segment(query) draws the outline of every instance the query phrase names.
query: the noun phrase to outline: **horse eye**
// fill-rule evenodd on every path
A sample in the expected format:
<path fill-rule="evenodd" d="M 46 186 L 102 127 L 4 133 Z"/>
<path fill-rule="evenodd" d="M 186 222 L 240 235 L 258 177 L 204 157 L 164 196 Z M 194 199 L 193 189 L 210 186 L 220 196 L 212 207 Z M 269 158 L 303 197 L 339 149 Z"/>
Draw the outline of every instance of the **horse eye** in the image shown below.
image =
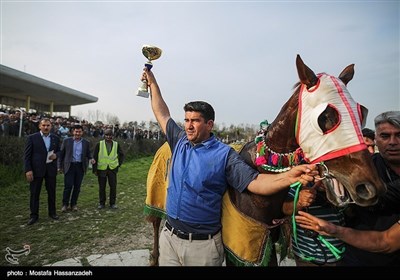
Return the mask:
<path fill-rule="evenodd" d="M 325 134 L 329 131 L 338 126 L 340 119 L 339 113 L 338 112 L 333 106 L 329 105 L 328 105 L 324 111 L 322 112 L 318 118 L 318 124 L 320 128 L 323 132 Z"/>

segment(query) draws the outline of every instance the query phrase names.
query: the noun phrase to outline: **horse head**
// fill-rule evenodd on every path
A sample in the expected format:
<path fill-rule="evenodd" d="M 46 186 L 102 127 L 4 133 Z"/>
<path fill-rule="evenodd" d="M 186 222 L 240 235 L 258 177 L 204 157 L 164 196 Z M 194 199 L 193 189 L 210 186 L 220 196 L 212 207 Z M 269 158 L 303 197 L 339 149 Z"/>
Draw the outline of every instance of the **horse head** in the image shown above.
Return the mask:
<path fill-rule="evenodd" d="M 315 74 L 302 60 L 297 54 L 296 64 L 300 82 L 296 84 L 294 93 L 282 108 L 275 120 L 265 129 L 263 143 L 265 152 L 262 156 L 263 160 L 258 160 L 258 170 L 261 166 L 268 171 L 283 171 L 303 161 L 319 164 L 321 176 L 326 187 L 326 197 L 333 205 L 342 207 L 350 203 L 355 203 L 361 206 L 368 206 L 376 203 L 380 195 L 386 191 L 386 187 L 378 175 L 363 139 L 361 129 L 365 124 L 368 111 L 365 107 L 354 101 L 347 88 L 347 84 L 354 77 L 354 63 L 348 66 L 336 77 L 323 73 Z M 278 167 L 273 164 L 274 160 L 280 163 Z"/>
<path fill-rule="evenodd" d="M 326 188 L 326 197 L 333 205 L 342 207 L 349 203 L 355 203 L 361 206 L 374 205 L 378 200 L 379 196 L 385 192 L 386 188 L 378 175 L 363 139 L 361 129 L 367 117 L 367 109 L 353 100 L 347 88 L 347 84 L 354 77 L 354 65 L 348 65 L 337 78 L 325 73 L 316 74 L 306 66 L 298 54 L 296 61 L 299 81 L 295 86 L 293 94 L 283 106 L 272 123 L 262 122 L 260 131 L 255 140 L 245 144 L 239 153 L 246 162 L 261 173 L 285 172 L 293 166 L 307 162 L 318 164 L 321 177 Z M 265 262 L 272 266 L 277 265 L 277 260 L 273 253 L 274 249 L 271 245 L 281 238 L 288 241 L 287 227 L 279 227 L 287 224 L 282 209 L 283 203 L 288 194 L 288 189 L 266 196 L 260 196 L 247 191 L 240 193 L 233 188 L 228 188 L 229 201 L 223 205 L 223 236 L 228 262 L 261 265 Z M 233 232 L 246 238 L 241 239 L 241 247 L 234 243 L 230 235 Z M 237 222 L 246 216 L 251 217 L 250 221 L 257 221 L 258 227 L 248 221 L 237 226 Z M 254 243 L 260 244 L 258 250 L 254 249 Z M 248 254 L 250 246 L 255 253 Z M 239 218 L 235 213 L 234 208 L 240 213 Z"/>

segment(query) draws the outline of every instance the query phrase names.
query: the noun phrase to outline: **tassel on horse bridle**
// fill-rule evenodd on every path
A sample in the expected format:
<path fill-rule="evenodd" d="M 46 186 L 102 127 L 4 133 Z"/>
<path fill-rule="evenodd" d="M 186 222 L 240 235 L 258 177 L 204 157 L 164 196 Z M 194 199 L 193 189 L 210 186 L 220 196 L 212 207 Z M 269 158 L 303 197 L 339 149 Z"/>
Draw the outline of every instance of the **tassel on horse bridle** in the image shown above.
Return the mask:
<path fill-rule="evenodd" d="M 304 159 L 304 155 L 302 149 L 299 147 L 294 151 L 287 153 L 278 153 L 272 150 L 266 143 L 267 138 L 265 137 L 268 133 L 269 124 L 267 120 L 260 123 L 260 130 L 255 138 L 255 142 L 257 146 L 256 153 L 255 165 L 260 167 L 267 171 L 272 172 L 284 172 L 290 170 L 291 167 L 298 165 L 302 163 Z"/>

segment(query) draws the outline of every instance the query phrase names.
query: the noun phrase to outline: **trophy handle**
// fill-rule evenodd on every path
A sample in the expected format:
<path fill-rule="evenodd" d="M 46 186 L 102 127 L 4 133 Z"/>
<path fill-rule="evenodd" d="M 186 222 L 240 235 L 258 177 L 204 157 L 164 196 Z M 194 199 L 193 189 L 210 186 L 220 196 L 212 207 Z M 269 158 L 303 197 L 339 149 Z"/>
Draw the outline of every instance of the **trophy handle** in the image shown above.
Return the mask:
<path fill-rule="evenodd" d="M 151 61 L 149 61 L 145 63 L 145 67 L 149 70 L 151 70 L 152 66 L 153 68 L 153 63 L 152 65 Z"/>
<path fill-rule="evenodd" d="M 139 87 L 136 95 L 142 97 L 148 98 L 149 96 L 147 81 L 145 80 L 143 80 L 141 86 Z"/>
<path fill-rule="evenodd" d="M 138 89 L 137 96 L 148 98 L 149 96 L 149 94 L 147 80 L 143 80 L 141 85 L 140 85 Z M 150 71 L 153 66 L 151 62 L 152 61 L 149 61 L 145 63 L 145 67 Z"/>
<path fill-rule="evenodd" d="M 145 63 L 145 67 L 150 71 L 153 66 L 151 60 L 153 60 L 157 59 L 161 56 L 162 52 L 163 51 L 159 48 L 154 46 L 149 45 L 145 45 L 142 47 L 142 51 L 143 55 L 149 60 Z M 141 86 L 139 87 L 136 95 L 139 96 L 147 98 L 149 97 L 149 93 L 148 89 L 147 80 L 143 80 Z"/>

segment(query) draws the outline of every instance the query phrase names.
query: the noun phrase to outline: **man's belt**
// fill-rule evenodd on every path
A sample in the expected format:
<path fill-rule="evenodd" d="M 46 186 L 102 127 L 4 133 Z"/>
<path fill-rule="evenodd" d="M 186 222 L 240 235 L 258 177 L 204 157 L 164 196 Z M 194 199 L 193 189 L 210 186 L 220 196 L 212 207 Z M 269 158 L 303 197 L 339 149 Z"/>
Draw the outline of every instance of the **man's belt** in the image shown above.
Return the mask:
<path fill-rule="evenodd" d="M 172 227 L 168 222 L 167 220 L 165 224 L 165 225 L 168 230 L 170 231 L 179 238 L 181 239 L 190 240 L 206 240 L 210 239 L 218 233 L 219 231 L 213 234 L 209 234 L 191 233 L 187 233 Z"/>

